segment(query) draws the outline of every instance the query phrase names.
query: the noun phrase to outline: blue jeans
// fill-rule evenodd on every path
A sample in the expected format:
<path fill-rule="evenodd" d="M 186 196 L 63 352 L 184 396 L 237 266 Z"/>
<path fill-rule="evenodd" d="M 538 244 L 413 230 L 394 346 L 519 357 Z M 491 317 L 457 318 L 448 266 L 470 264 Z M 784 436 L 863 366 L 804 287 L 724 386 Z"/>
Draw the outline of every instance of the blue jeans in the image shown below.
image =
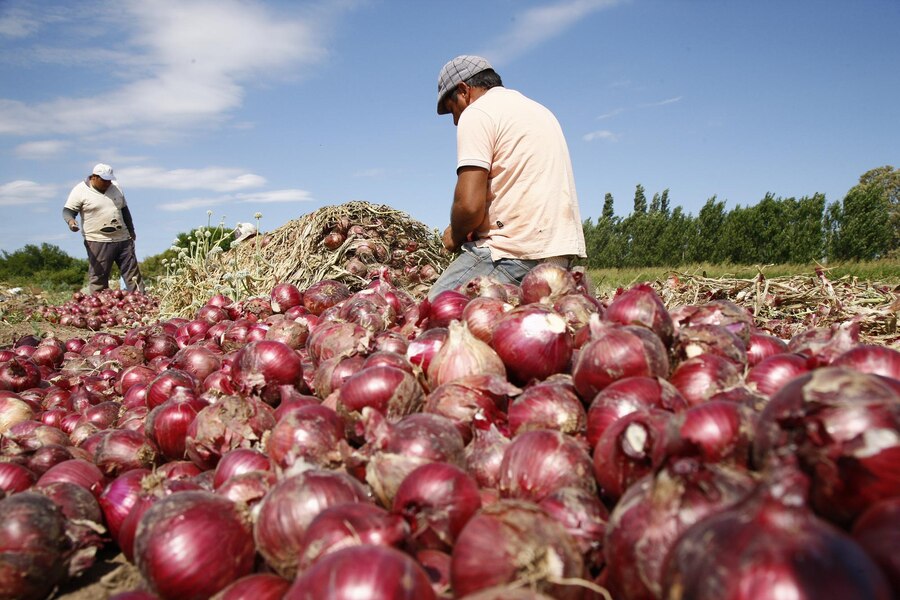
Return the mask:
<path fill-rule="evenodd" d="M 541 261 L 534 260 L 504 258 L 493 262 L 490 255 L 490 250 L 486 247 L 479 248 L 472 242 L 468 242 L 462 245 L 460 254 L 447 268 L 429 290 L 428 299 L 432 300 L 441 292 L 447 290 L 453 290 L 479 276 L 486 276 L 500 283 L 507 283 L 520 284 L 524 276 Z"/>

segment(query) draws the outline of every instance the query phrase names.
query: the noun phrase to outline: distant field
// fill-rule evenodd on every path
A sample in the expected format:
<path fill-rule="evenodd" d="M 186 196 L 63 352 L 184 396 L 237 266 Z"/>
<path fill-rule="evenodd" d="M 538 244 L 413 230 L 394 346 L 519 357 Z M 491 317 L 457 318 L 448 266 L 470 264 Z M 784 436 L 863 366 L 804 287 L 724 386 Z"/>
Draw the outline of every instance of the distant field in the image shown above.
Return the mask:
<path fill-rule="evenodd" d="M 612 269 L 589 269 L 589 276 L 594 287 L 604 294 L 619 287 L 628 287 L 636 283 L 646 281 L 664 281 L 670 273 L 686 273 L 691 275 L 711 278 L 750 279 L 757 277 L 761 271 L 766 278 L 787 277 L 813 274 L 818 265 L 761 265 L 757 266 L 735 265 L 698 264 L 672 268 Z M 877 261 L 841 263 L 821 266 L 826 270 L 829 279 L 839 279 L 847 276 L 894 287 L 900 285 L 900 261 L 886 259 Z"/>

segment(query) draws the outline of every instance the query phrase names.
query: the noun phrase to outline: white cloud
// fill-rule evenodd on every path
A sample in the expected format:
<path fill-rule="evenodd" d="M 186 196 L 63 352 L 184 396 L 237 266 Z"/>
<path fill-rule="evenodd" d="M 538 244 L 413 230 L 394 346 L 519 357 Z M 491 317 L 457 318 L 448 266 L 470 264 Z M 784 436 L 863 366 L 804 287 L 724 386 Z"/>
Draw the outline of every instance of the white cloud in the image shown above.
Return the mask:
<path fill-rule="evenodd" d="M 598 120 L 601 120 L 613 117 L 626 111 L 622 108 L 618 108 L 613 110 L 606 113 L 602 114 L 597 117 Z"/>
<path fill-rule="evenodd" d="M 25 9 L 13 8 L 4 14 L 0 15 L 0 37 L 17 38 L 23 38 L 28 36 L 35 32 L 39 26 L 37 19 L 35 19 L 32 12 Z"/>
<path fill-rule="evenodd" d="M 582 139 L 587 142 L 591 142 L 595 140 L 607 140 L 613 142 L 618 141 L 619 135 L 607 130 L 598 130 L 584 135 Z"/>
<path fill-rule="evenodd" d="M 260 204 L 311 201 L 312 197 L 308 191 L 297 189 L 282 189 L 256 193 L 245 193 L 212 197 L 196 197 L 165 203 L 158 206 L 161 210 L 172 212 L 180 212 L 204 207 L 219 206 L 232 203 L 256 203 Z"/>
<path fill-rule="evenodd" d="M 104 28 L 116 31 L 115 51 L 84 52 L 83 46 L 90 48 L 92 31 L 66 22 L 67 34 L 57 45 L 32 47 L 32 59 L 109 72 L 107 83 L 114 85 L 91 97 L 66 97 L 39 102 L 0 98 L 0 134 L 29 135 L 90 134 L 125 132 L 144 140 L 156 141 L 174 133 L 181 133 L 183 128 L 214 125 L 229 117 L 242 103 L 246 86 L 277 77 L 296 77 L 303 67 L 312 67 L 326 56 L 325 43 L 330 15 L 325 11 L 303 16 L 262 3 L 233 0 L 159 0 L 152 2 L 134 0 L 106 5 Z M 26 21 L 7 14 L 4 21 L 7 31 L 27 33 Z"/>
<path fill-rule="evenodd" d="M 178 190 L 203 189 L 221 192 L 228 192 L 257 187 L 263 187 L 266 183 L 266 179 L 261 176 L 234 168 L 210 167 L 199 169 L 175 169 L 169 170 L 153 167 L 125 167 L 116 170 L 117 178 L 125 188 L 148 188 Z"/>
<path fill-rule="evenodd" d="M 639 107 L 653 107 L 662 106 L 679 102 L 682 98 L 682 96 L 678 96 L 655 102 L 640 104 Z"/>
<path fill-rule="evenodd" d="M 0 185 L 0 206 L 9 206 L 32 205 L 36 203 L 43 203 L 51 199 L 57 195 L 57 190 L 55 186 L 40 184 L 32 181 L 24 180 L 17 180 Z"/>
<path fill-rule="evenodd" d="M 540 44 L 561 34 L 567 29 L 591 13 L 623 4 L 629 0 L 564 0 L 551 5 L 532 8 L 515 17 L 513 27 L 497 39 L 482 54 L 490 59 L 495 64 L 503 64 L 521 56 Z"/>
<path fill-rule="evenodd" d="M 58 156 L 71 145 L 69 142 L 61 140 L 46 140 L 42 141 L 29 142 L 21 144 L 15 148 L 14 152 L 19 158 L 30 159 L 44 159 Z"/>
<path fill-rule="evenodd" d="M 303 202 L 306 201 L 311 201 L 312 197 L 308 191 L 300 189 L 282 189 L 256 193 L 238 194 L 236 200 L 246 203 L 251 203 L 255 202 L 262 203 Z"/>

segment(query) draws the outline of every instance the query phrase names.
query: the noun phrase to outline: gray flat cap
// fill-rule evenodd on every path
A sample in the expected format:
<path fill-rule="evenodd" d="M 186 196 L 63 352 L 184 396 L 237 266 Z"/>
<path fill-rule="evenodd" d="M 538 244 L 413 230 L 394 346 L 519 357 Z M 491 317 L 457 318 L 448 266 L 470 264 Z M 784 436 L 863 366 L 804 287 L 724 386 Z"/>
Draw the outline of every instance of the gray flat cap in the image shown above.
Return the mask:
<path fill-rule="evenodd" d="M 439 74 L 438 83 L 437 114 L 441 115 L 449 112 L 443 108 L 442 103 L 446 95 L 454 89 L 456 85 L 485 70 L 494 68 L 485 58 L 469 55 L 462 55 L 453 59 L 444 65 Z"/>

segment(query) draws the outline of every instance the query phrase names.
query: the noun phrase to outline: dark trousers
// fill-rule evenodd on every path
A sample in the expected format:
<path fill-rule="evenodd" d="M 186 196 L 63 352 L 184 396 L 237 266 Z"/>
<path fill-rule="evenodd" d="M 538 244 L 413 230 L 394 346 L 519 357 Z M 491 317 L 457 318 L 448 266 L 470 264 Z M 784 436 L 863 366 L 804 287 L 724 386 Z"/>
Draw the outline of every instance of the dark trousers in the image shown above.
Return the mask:
<path fill-rule="evenodd" d="M 109 277 L 113 263 L 117 264 L 128 290 L 144 292 L 144 288 L 135 251 L 134 241 L 130 239 L 125 241 L 113 242 L 103 242 L 85 241 L 89 264 L 89 292 L 92 293 L 109 287 Z"/>

